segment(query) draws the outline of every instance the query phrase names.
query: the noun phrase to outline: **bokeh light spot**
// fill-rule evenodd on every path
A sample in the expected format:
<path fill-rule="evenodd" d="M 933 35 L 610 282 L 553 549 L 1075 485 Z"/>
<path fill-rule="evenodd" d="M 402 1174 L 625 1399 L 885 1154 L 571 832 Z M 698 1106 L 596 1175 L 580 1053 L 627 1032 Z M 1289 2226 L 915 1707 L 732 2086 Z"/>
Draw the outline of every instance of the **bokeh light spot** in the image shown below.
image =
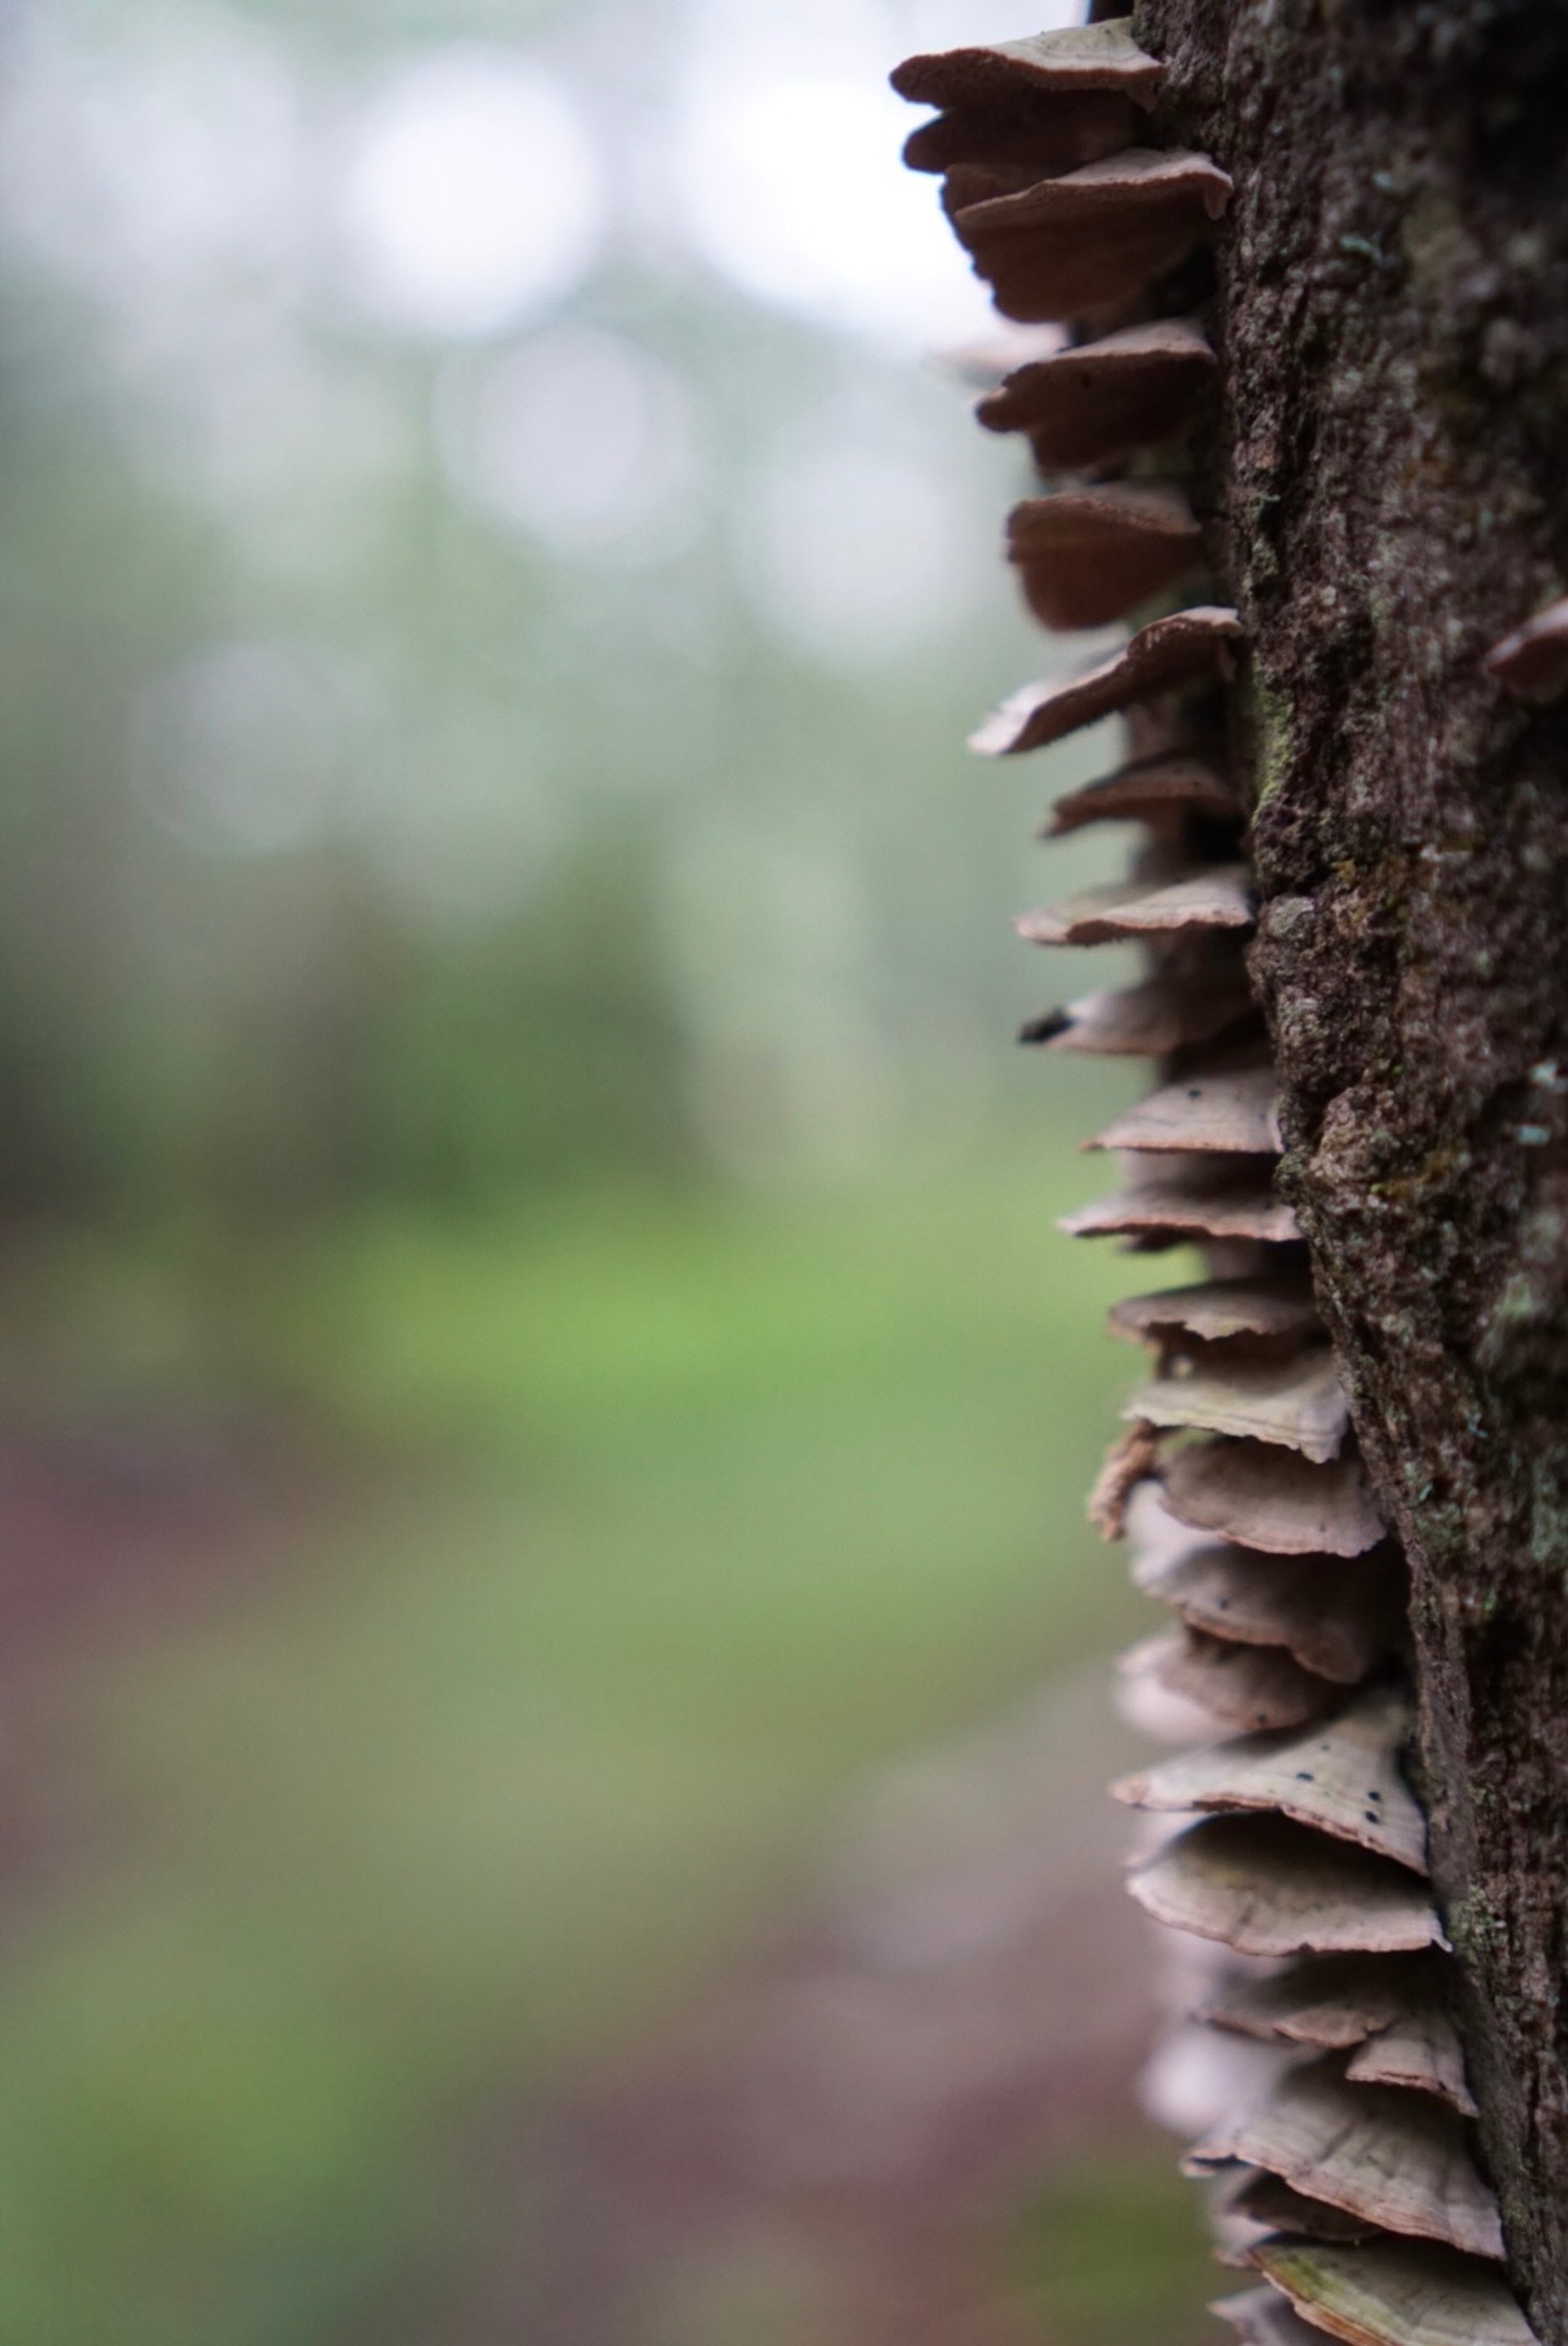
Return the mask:
<path fill-rule="evenodd" d="M 443 47 L 402 71 L 371 101 L 358 124 L 343 171 L 339 207 L 351 291 L 365 307 L 395 327 L 437 337 L 469 337 L 492 333 L 560 297 L 583 277 L 599 249 L 606 225 L 605 189 L 597 155 L 580 111 L 560 84 L 527 59 L 504 49 Z"/>

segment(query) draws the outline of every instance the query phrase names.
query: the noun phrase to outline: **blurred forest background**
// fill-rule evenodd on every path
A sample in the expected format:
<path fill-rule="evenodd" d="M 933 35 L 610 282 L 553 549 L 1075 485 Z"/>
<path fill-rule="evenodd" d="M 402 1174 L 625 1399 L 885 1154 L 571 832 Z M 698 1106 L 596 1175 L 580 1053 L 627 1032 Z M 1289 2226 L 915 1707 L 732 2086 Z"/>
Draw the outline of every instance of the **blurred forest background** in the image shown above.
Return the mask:
<path fill-rule="evenodd" d="M 1074 1148 L 1116 1088 L 1012 1049 L 1017 1023 L 1083 979 L 1010 938 L 1007 914 L 1088 878 L 1104 849 L 1029 850 L 1052 786 L 1111 762 L 1106 740 L 998 774 L 965 761 L 968 724 L 1043 663 L 996 554 L 1021 460 L 969 427 L 962 383 L 923 354 L 987 330 L 928 184 L 905 178 L 887 68 L 909 49 L 1038 28 L 954 0 L 8 0 L 0 17 L 0 2337 L 21 2346 L 977 2346 L 993 2336 L 1120 2346 L 1196 2296 L 1189 2218 L 1131 2104 L 1144 1958 L 1096 1781 L 1117 1755 L 1095 1660 L 1135 1617 L 1081 1508 L 1127 1363 L 1099 1335 L 1115 1268 L 1051 1229 L 1098 1177 Z"/>

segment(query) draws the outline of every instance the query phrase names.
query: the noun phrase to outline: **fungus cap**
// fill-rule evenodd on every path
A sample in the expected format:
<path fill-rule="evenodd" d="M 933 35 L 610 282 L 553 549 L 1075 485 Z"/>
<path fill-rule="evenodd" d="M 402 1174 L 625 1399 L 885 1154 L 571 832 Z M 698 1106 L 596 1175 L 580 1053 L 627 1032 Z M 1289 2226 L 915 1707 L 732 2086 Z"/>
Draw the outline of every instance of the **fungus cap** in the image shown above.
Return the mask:
<path fill-rule="evenodd" d="M 1401 2014 L 1443 2010 L 1445 1994 L 1441 1956 L 1424 1953 L 1413 1955 L 1369 1957 L 1354 1955 L 1308 1958 L 1280 1972 L 1266 1975 L 1237 1974 L 1200 2006 L 1197 2015 L 1214 2025 L 1247 2035 L 1328 2049 L 1350 2050 L 1393 2025 Z"/>
<path fill-rule="evenodd" d="M 971 737 L 971 747 L 983 756 L 1009 756 L 1045 747 L 1105 717 L 1129 709 L 1135 704 L 1229 674 L 1233 658 L 1232 648 L 1244 633 L 1237 614 L 1227 607 L 1202 605 L 1148 622 L 1116 655 L 1073 678 L 1029 686 L 1003 704 Z"/>
<path fill-rule="evenodd" d="M 1358 1458 L 1350 1454 L 1319 1465 L 1275 1445 L 1225 1438 L 1176 1452 L 1165 1463 L 1164 1478 L 1166 1507 L 1183 1523 L 1271 1553 L 1354 1556 L 1380 1544 L 1386 1531 Z"/>
<path fill-rule="evenodd" d="M 1111 883 L 1084 892 L 1058 908 L 1046 908 L 1021 916 L 1015 926 L 1023 942 L 1051 946 L 1086 945 L 1149 938 L 1156 939 L 1205 931 L 1244 932 L 1253 924 L 1254 911 L 1246 867 L 1238 865 L 1198 866 L 1178 877 Z"/>
<path fill-rule="evenodd" d="M 1213 762 L 1196 755 L 1166 755 L 1128 764 L 1068 793 L 1055 802 L 1041 837 L 1054 842 L 1087 825 L 1106 821 L 1177 821 L 1192 813 L 1221 821 L 1239 821 L 1240 808 L 1235 785 Z"/>
<path fill-rule="evenodd" d="M 1197 327 L 1181 319 L 1134 326 L 1014 365 L 976 407 L 977 419 L 990 432 L 1027 434 L 1037 461 L 1044 471 L 1078 471 L 1115 461 L 1140 448 L 1163 444 L 1186 429 L 1217 370 L 1217 356 Z"/>
<path fill-rule="evenodd" d="M 1469 2087 L 1462 2044 L 1451 2014 L 1441 2004 L 1436 2002 L 1400 2012 L 1384 2030 L 1366 2038 L 1351 2055 L 1345 2073 L 1352 2082 L 1401 2086 L 1412 2091 L 1435 2095 L 1466 2117 L 1479 2116 L 1478 2106 Z"/>
<path fill-rule="evenodd" d="M 1446 1944 L 1438 1916 L 1421 1882 L 1406 1869 L 1353 1845 L 1330 1841 L 1319 1832 L 1279 1817 L 1215 1816 L 1189 1827 L 1154 1853 L 1134 1862 L 1128 1884 L 1134 1898 L 1158 1922 L 1251 1955 L 1283 1956 L 1307 1953 L 1390 1953 Z"/>
<path fill-rule="evenodd" d="M 1195 1066 L 1176 1082 L 1164 1086 L 1121 1116 L 1086 1145 L 1089 1148 L 1151 1152 L 1195 1152 L 1259 1156 L 1281 1153 L 1278 1077 L 1271 1063 L 1259 1064 L 1248 1054 L 1251 1063 L 1237 1064 L 1233 1054 L 1218 1064 Z"/>
<path fill-rule="evenodd" d="M 1176 1245 L 1192 1239 L 1284 1243 L 1298 1240 L 1300 1233 L 1293 1210 L 1274 1194 L 1268 1160 L 1175 1156 L 1133 1159 L 1125 1187 L 1059 1219 L 1058 1228 L 1072 1237 L 1124 1236 L 1148 1245 Z M 1178 1456 L 1165 1466 L 1166 1481 L 1181 1460 Z M 1193 1519 L 1195 1529 L 1226 1528 Z"/>
<path fill-rule="evenodd" d="M 1207 1714 L 1210 1720 L 1240 1731 L 1294 1728 L 1320 1718 L 1340 1690 L 1305 1669 L 1284 1649 L 1243 1645 L 1186 1627 L 1148 1637 L 1121 1657 L 1118 1667 L 1128 1678 L 1151 1678 L 1164 1691 Z M 1199 1802 L 1154 1803 L 1196 1809 Z"/>
<path fill-rule="evenodd" d="M 1427 1871 L 1426 1819 L 1400 1771 L 1399 1760 L 1411 1724 L 1407 1698 L 1390 1688 L 1374 1688 L 1351 1698 L 1339 1712 L 1305 1730 L 1251 1733 L 1179 1757 L 1121 1780 L 1113 1789 L 1116 1797 L 1130 1805 L 1166 1812 L 1262 1810 L 1283 1815 L 1334 1838 L 1357 1844 L 1423 1874 Z"/>
<path fill-rule="evenodd" d="M 890 76 L 895 92 L 912 103 L 948 107 L 963 104 L 1010 106 L 1022 95 L 1103 89 L 1123 92 L 1145 107 L 1151 107 L 1164 70 L 1161 61 L 1141 49 L 1133 36 L 1130 15 L 1093 24 L 1068 26 L 1011 42 L 915 55 L 900 65 Z"/>
<path fill-rule="evenodd" d="M 1273 1556 L 1224 1543 L 1209 1543 L 1169 1556 L 1157 1550 L 1135 1557 L 1132 1576 L 1141 1590 L 1171 1606 L 1189 1627 L 1242 1643 L 1284 1647 L 1308 1670 L 1339 1685 L 1357 1685 L 1385 1658 L 1395 1642 L 1401 1616 L 1400 1575 L 1385 1558 Z"/>
<path fill-rule="evenodd" d="M 1236 2192 L 1231 2204 L 1238 2218 L 1256 2226 L 1258 2237 L 1281 2232 L 1323 2240 L 1351 2243 L 1377 2236 L 1380 2227 L 1365 2217 L 1311 2198 L 1266 2168 L 1243 2171 L 1248 2178 Z M 1250 2247 L 1257 2244 L 1254 2239 L 1243 2261 L 1251 2266 Z"/>
<path fill-rule="evenodd" d="M 1358 2247 L 1305 2243 L 1286 2239 L 1262 2243 L 1253 2259 L 1307 2321 L 1353 2346 L 1536 2346 L 1535 2335 L 1496 2266 L 1433 2243 L 1382 2240 Z"/>
<path fill-rule="evenodd" d="M 1186 257 L 1227 205 L 1233 182 L 1210 157 L 1177 150 L 1131 147 L 1057 176 L 960 208 L 952 215 L 954 230 L 1003 314 L 1023 322 L 1074 317 L 1121 303 L 1144 291 L 1155 276 Z"/>
<path fill-rule="evenodd" d="M 1107 483 L 1031 499 L 1013 508 L 1008 522 L 1008 557 L 1022 574 L 1025 597 L 1034 617 L 1052 630 L 1100 627 L 1118 620 L 1190 574 L 1202 558 L 1203 532 L 1184 495 L 1172 488 L 1148 484 Z"/>
<path fill-rule="evenodd" d="M 1297 1451 L 1313 1463 L 1327 1464 L 1338 1455 L 1349 1428 L 1348 1406 L 1333 1358 L 1326 1346 L 1319 1346 L 1285 1362 L 1207 1358 L 1194 1364 L 1178 1358 L 1173 1368 L 1139 1391 L 1124 1413 L 1139 1415 L 1162 1429 L 1189 1429 L 1255 1440 Z"/>
<path fill-rule="evenodd" d="M 1568 599 L 1556 602 L 1501 640 L 1487 656 L 1484 665 L 1487 673 L 1516 697 L 1536 704 L 1548 704 L 1568 690 Z"/>
<path fill-rule="evenodd" d="M 1288 1340 L 1308 1337 L 1319 1326 L 1316 1305 L 1308 1284 L 1297 1279 L 1257 1279 L 1217 1280 L 1125 1299 L 1112 1307 L 1108 1321 L 1114 1333 L 1146 1341 L 1167 1342 L 1184 1334 L 1207 1343 L 1239 1336 Z"/>
<path fill-rule="evenodd" d="M 958 174 L 977 168 L 1025 168 L 1032 178 L 1071 170 L 1120 151 L 1135 142 L 1138 135 L 1135 100 L 1122 91 L 1030 89 L 1020 78 L 1015 97 L 1005 106 L 977 97 L 959 101 L 911 132 L 903 149 L 903 162 L 916 172 Z"/>
<path fill-rule="evenodd" d="M 1020 1040 L 1064 1052 L 1100 1056 L 1159 1056 L 1219 1036 L 1248 1015 L 1252 1003 L 1241 971 L 1223 968 L 1201 979 L 1152 978 L 1130 988 L 1094 991 L 1023 1029 Z"/>
<path fill-rule="evenodd" d="M 1459 2115 L 1436 2099 L 1395 2089 L 1347 2084 L 1338 2056 L 1287 2070 L 1256 2108 L 1212 2130 L 1189 2156 L 1197 2171 L 1217 2159 L 1241 2159 L 1278 2175 L 1297 2189 L 1390 2232 L 1440 2241 L 1471 2255 L 1495 2258 L 1502 2253 L 1502 2226 L 1494 2198 L 1474 2168 Z"/>

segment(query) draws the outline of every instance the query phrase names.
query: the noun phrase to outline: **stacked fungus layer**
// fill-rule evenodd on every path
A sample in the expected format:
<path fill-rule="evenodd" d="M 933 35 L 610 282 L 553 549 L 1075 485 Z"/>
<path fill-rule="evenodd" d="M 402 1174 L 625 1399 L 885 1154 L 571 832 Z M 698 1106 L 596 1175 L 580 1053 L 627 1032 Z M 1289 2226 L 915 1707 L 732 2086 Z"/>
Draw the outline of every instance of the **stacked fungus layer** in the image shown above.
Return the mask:
<path fill-rule="evenodd" d="M 1196 1245 L 1208 1275 L 1118 1304 L 1112 1327 L 1149 1356 L 1092 1506 L 1166 1622 L 1123 1660 L 1124 1705 L 1140 1727 L 1182 1748 L 1115 1788 L 1146 1821 L 1129 1886 L 1173 1949 L 1174 2035 L 1154 2066 L 1153 2097 L 1196 2128 L 1186 2164 L 1206 2191 L 1219 2258 L 1243 2282 L 1216 2306 L 1248 2346 L 1299 2346 L 1316 2330 L 1366 2346 L 1530 2346 L 1531 2333 L 1505 2279 L 1498 2208 L 1479 2165 L 1444 1933 L 1428 1881 L 1425 1820 L 1401 1765 L 1412 1726 L 1403 1566 L 1359 1459 L 1345 1394 L 1314 1303 L 1307 1250 L 1274 1181 L 1281 1148 L 1275 1071 L 1247 964 L 1256 904 L 1248 850 L 1249 779 L 1234 750 L 1244 630 L 1224 596 L 1221 544 L 1194 490 L 1188 434 L 1223 387 L 1207 330 L 1214 235 L 1221 232 L 1231 184 L 1217 160 L 1163 142 L 1159 66 L 1121 22 L 907 61 L 894 87 L 935 111 L 909 141 L 910 165 L 942 176 L 945 212 L 1003 316 L 1040 333 L 978 408 L 983 426 L 1026 441 L 1041 482 L 1010 517 L 1007 548 L 1030 608 L 1053 629 L 1129 625 L 1123 648 L 1076 676 L 1024 688 L 983 723 L 972 746 L 988 758 L 1039 751 L 1109 715 L 1125 720 L 1126 762 L 1057 801 L 1047 839 L 1109 821 L 1135 840 L 1125 880 L 1024 916 L 1023 939 L 1052 945 L 1137 944 L 1147 966 L 1134 985 L 1089 991 L 1024 1030 L 1045 1051 L 1145 1056 L 1156 1066 L 1149 1096 L 1092 1141 L 1118 1167 L 1115 1187 L 1067 1219 L 1072 1235 L 1117 1239 L 1136 1258 Z M 1568 660 L 1555 615 L 1499 657 L 1534 672 Z"/>

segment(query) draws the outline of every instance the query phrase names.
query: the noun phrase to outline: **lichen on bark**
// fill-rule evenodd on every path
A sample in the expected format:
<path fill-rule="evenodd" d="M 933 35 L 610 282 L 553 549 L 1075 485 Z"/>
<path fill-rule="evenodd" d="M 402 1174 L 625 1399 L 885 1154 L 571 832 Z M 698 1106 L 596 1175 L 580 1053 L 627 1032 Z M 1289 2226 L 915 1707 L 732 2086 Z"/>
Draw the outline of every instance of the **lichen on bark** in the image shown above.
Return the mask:
<path fill-rule="evenodd" d="M 1487 648 L 1568 582 L 1568 10 L 1494 0 L 1143 0 L 1136 36 L 1168 65 L 1161 117 L 1237 181 L 1212 314 L 1227 388 L 1219 422 L 1199 448 L 1200 486 L 1223 518 L 1253 666 L 1247 730 L 1263 913 L 1254 958 L 1287 1090 L 1287 1184 L 1310 1241 L 1320 1302 L 1342 1357 L 1362 1445 L 1411 1561 L 1424 1776 L 1438 1885 L 1464 1979 L 1468 2050 L 1516 2280 L 1544 2346 L 1568 2346 L 1568 704 L 1525 711 L 1482 673 Z"/>

